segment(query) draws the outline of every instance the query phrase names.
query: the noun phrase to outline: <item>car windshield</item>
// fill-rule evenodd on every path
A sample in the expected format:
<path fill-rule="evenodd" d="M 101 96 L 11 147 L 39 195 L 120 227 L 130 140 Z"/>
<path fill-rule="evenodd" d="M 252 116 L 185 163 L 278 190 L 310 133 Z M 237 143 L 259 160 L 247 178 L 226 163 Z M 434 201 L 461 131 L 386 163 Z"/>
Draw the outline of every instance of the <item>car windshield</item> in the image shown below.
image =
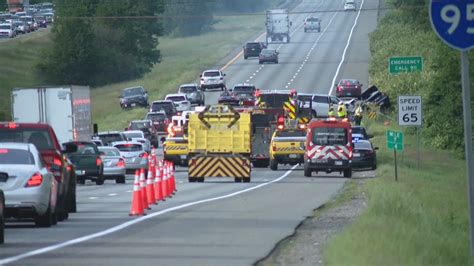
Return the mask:
<path fill-rule="evenodd" d="M 306 131 L 302 130 L 284 130 L 280 131 L 276 131 L 275 136 L 278 137 L 302 137 L 306 136 Z"/>
<path fill-rule="evenodd" d="M 142 88 L 133 88 L 131 89 L 127 89 L 123 90 L 122 95 L 122 97 L 127 97 L 141 95 L 143 92 Z"/>
<path fill-rule="evenodd" d="M 354 149 L 365 150 L 372 150 L 372 146 L 371 146 L 370 142 L 366 141 L 358 141 L 360 142 L 355 142 L 354 145 Z"/>
<path fill-rule="evenodd" d="M 171 97 L 167 97 L 166 100 L 170 100 L 174 102 L 176 102 L 185 101 L 186 99 L 186 97 L 184 96 L 169 96 Z"/>
<path fill-rule="evenodd" d="M 255 87 L 249 86 L 237 86 L 235 87 L 234 87 L 233 91 L 234 93 L 245 94 L 251 94 L 255 91 Z"/>
<path fill-rule="evenodd" d="M 134 144 L 129 143 L 125 144 L 118 144 L 114 146 L 120 151 L 123 152 L 134 152 L 141 151 L 143 150 L 142 145 L 138 144 Z"/>
<path fill-rule="evenodd" d="M 252 48 L 260 48 L 260 44 L 258 43 L 248 43 L 247 42 L 246 47 L 251 49 Z"/>
<path fill-rule="evenodd" d="M 124 140 L 122 135 L 118 133 L 113 133 L 109 134 L 100 134 L 99 137 L 105 145 L 107 145 L 113 142 L 123 141 Z"/>
<path fill-rule="evenodd" d="M 267 49 L 265 49 L 260 52 L 264 55 L 271 55 L 275 53 L 275 50 Z"/>
<path fill-rule="evenodd" d="M 186 86 L 184 87 L 180 87 L 180 92 L 183 93 L 189 93 L 196 92 L 197 90 L 197 88 L 193 86 Z"/>
<path fill-rule="evenodd" d="M 12 164 L 19 165 L 34 165 L 35 161 L 32 153 L 27 150 L 20 149 L 4 148 L 0 148 L 0 165 Z"/>
<path fill-rule="evenodd" d="M 317 22 L 320 20 L 317 18 L 307 18 L 307 20 L 305 21 L 310 22 Z"/>
<path fill-rule="evenodd" d="M 38 150 L 54 150 L 55 148 L 54 144 L 50 137 L 49 133 L 47 129 L 32 129 L 16 128 L 15 130 L 2 128 L 0 130 L 0 142 L 11 142 L 30 143 L 34 144 Z"/>
<path fill-rule="evenodd" d="M 124 132 L 124 135 L 128 138 L 143 138 L 143 133 L 141 132 Z"/>
<path fill-rule="evenodd" d="M 0 25 L 0 29 L 10 29 L 11 28 L 10 25 Z"/>
<path fill-rule="evenodd" d="M 114 148 L 103 148 L 99 147 L 99 151 L 104 153 L 105 156 L 120 156 L 120 153 L 118 149 Z"/>
<path fill-rule="evenodd" d="M 209 72 L 204 72 L 203 76 L 206 77 L 219 77 L 220 75 L 221 74 L 217 71 L 207 71 Z"/>
<path fill-rule="evenodd" d="M 160 120 L 164 120 L 166 119 L 166 115 L 162 113 L 157 113 L 155 114 L 147 114 L 146 119 L 154 121 Z"/>
<path fill-rule="evenodd" d="M 151 110 L 155 112 L 158 111 L 163 110 L 168 114 L 170 114 L 172 111 L 172 103 L 153 103 L 152 106 Z"/>
<path fill-rule="evenodd" d="M 365 128 L 363 127 L 353 127 L 352 130 L 352 134 L 360 134 L 365 136 L 366 134 Z"/>
<path fill-rule="evenodd" d="M 354 85 L 358 84 L 358 81 L 356 80 L 341 80 L 340 84 L 347 85 Z"/>
<path fill-rule="evenodd" d="M 150 124 L 146 122 L 132 122 L 129 127 L 130 130 L 140 130 L 144 128 L 150 127 Z"/>
<path fill-rule="evenodd" d="M 314 128 L 312 131 L 312 142 L 316 145 L 345 145 L 348 143 L 347 136 L 347 130 L 344 128 L 339 128 L 333 127 L 329 128 L 325 128 L 317 127 L 319 128 Z"/>
<path fill-rule="evenodd" d="M 97 155 L 98 153 L 98 151 L 96 145 L 91 143 L 76 143 L 78 150 L 74 153 L 72 154 L 81 155 Z"/>

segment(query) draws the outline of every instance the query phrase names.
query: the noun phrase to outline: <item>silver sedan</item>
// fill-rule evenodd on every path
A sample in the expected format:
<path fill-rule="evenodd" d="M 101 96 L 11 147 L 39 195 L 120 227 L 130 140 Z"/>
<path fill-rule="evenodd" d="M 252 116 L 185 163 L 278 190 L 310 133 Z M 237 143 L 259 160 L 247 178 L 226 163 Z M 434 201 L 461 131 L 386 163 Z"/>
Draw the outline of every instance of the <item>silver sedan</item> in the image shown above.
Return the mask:
<path fill-rule="evenodd" d="M 58 189 L 57 181 L 43 163 L 38 151 L 34 145 L 30 143 L 0 143 L 0 189 L 4 190 L 5 198 L 5 217 L 22 218 L 33 218 L 37 227 L 49 227 L 57 222 L 55 213 Z M 59 169 L 50 169 L 53 171 L 59 171 Z"/>
<path fill-rule="evenodd" d="M 135 141 L 124 141 L 122 142 L 115 142 L 114 147 L 118 149 L 125 160 L 125 166 L 127 174 L 131 174 L 135 173 L 135 170 L 143 169 L 148 170 L 148 153 L 144 149 L 144 147 L 142 143 Z"/>
<path fill-rule="evenodd" d="M 103 174 L 106 179 L 115 179 L 116 183 L 125 183 L 125 175 L 126 171 L 125 166 L 125 161 L 119 150 L 114 147 L 102 146 L 98 147 L 104 164 L 104 170 Z"/>

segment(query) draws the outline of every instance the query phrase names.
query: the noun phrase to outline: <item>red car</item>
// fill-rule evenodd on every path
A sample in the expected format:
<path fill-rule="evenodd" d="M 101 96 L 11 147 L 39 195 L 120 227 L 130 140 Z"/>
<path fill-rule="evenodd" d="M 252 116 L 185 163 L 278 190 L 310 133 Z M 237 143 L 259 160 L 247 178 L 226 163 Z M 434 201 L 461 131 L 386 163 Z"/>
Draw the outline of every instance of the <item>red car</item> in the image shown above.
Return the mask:
<path fill-rule="evenodd" d="M 336 95 L 338 97 L 347 97 L 360 98 L 360 97 L 362 93 L 362 85 L 358 80 L 352 79 L 342 79 L 334 86 L 337 86 Z"/>
<path fill-rule="evenodd" d="M 76 212 L 76 178 L 74 168 L 65 155 L 68 153 L 73 153 L 77 151 L 77 146 L 73 144 L 65 144 L 63 150 L 58 141 L 55 133 L 52 127 L 48 124 L 34 123 L 25 123 L 3 122 L 0 125 L 0 142 L 11 142 L 30 143 L 34 144 L 39 151 L 43 159 L 47 166 L 47 168 L 51 170 L 59 185 L 58 192 L 58 201 L 56 213 L 59 221 L 67 219 L 69 212 Z"/>

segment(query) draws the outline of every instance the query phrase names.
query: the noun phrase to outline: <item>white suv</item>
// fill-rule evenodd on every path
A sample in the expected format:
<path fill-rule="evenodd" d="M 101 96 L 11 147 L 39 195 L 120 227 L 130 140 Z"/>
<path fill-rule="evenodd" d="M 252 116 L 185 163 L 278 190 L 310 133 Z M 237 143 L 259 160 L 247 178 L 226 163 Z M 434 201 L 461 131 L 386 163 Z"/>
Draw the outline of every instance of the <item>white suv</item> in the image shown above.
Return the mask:
<path fill-rule="evenodd" d="M 174 104 L 178 112 L 180 112 L 187 111 L 191 109 L 191 103 L 188 99 L 186 94 L 182 93 L 177 93 L 179 94 L 170 94 L 166 95 L 165 100 L 172 101 Z"/>
<path fill-rule="evenodd" d="M 200 86 L 202 90 L 205 90 L 209 88 L 219 88 L 223 91 L 225 88 L 225 74 L 220 71 L 221 70 L 205 70 L 200 76 Z"/>
<path fill-rule="evenodd" d="M 16 36 L 16 32 L 12 25 L 13 24 L 4 23 L 2 24 L 0 24 L 0 37 L 3 37 L 12 38 Z"/>
<path fill-rule="evenodd" d="M 352 11 L 356 11 L 356 4 L 354 0 L 346 0 L 344 6 L 344 11 L 350 10 Z"/>
<path fill-rule="evenodd" d="M 331 104 L 335 107 L 342 101 L 335 96 L 322 94 L 320 94 L 298 93 L 298 100 L 302 103 L 303 107 L 307 108 L 312 107 L 312 117 L 328 117 L 329 107 Z M 311 105 L 309 101 L 312 101 Z"/>

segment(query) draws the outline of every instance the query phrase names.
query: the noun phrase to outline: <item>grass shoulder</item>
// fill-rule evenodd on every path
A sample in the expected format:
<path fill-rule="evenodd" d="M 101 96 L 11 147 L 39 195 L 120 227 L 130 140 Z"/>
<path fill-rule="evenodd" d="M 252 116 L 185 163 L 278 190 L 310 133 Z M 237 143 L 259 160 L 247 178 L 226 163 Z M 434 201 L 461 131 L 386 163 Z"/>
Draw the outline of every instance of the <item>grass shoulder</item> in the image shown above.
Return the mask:
<path fill-rule="evenodd" d="M 381 148 L 378 153 L 377 179 L 368 180 L 363 188 L 367 198 L 367 208 L 354 223 L 341 233 L 335 236 L 324 249 L 324 262 L 328 265 L 411 265 L 415 264 L 462 265 L 472 263 L 469 253 L 469 234 L 464 161 L 453 153 L 425 147 L 421 148 L 422 162 L 420 168 L 417 168 L 416 155 L 416 139 L 412 132 L 388 125 L 372 122 L 367 125 L 369 132 L 375 134 L 374 143 Z M 385 134 L 386 129 L 405 130 L 405 150 L 399 156 L 398 182 L 395 182 L 394 171 L 393 152 L 386 149 Z"/>

